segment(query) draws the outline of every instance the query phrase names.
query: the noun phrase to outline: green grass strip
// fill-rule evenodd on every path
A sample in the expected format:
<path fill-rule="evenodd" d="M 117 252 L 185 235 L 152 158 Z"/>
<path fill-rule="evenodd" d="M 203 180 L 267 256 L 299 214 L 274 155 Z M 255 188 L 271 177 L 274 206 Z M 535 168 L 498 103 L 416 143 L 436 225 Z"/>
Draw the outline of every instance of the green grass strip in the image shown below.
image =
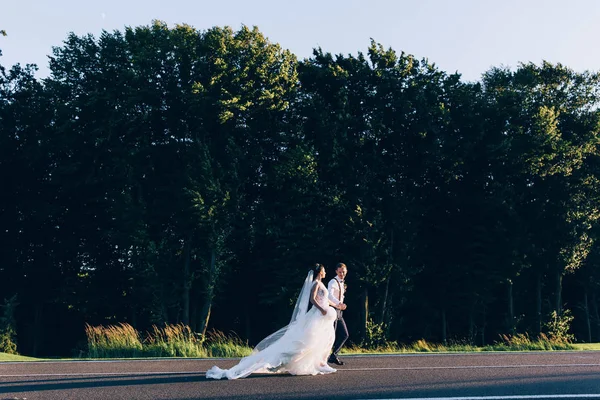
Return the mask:
<path fill-rule="evenodd" d="M 0 352 L 0 362 L 5 361 L 15 362 L 16 361 L 41 361 L 42 359 L 24 356 L 18 355 L 9 354 Z"/>

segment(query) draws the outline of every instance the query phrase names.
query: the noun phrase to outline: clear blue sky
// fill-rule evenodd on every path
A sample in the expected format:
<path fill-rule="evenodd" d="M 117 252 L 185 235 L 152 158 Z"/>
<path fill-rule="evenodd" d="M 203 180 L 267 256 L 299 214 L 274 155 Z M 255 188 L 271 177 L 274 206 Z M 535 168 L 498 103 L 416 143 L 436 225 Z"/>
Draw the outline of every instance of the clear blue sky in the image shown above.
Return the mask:
<path fill-rule="evenodd" d="M 244 24 L 257 27 L 271 40 L 289 49 L 301 59 L 310 56 L 313 48 L 318 46 L 331 53 L 355 54 L 360 51 L 365 52 L 372 37 L 378 42 L 399 52 L 404 51 L 420 58 L 426 57 L 444 71 L 462 73 L 465 80 L 479 80 L 481 74 L 493 66 L 516 67 L 519 62 L 560 62 L 577 71 L 600 70 L 600 0 L 431 0 L 308 0 L 292 2 L 285 0 L 168 0 L 111 0 L 97 1 L 75 0 L 7 0 L 0 6 L 0 28 L 7 31 L 8 37 L 0 37 L 0 48 L 4 54 L 0 61 L 2 65 L 9 66 L 15 63 L 36 63 L 40 68 L 39 76 L 47 76 L 47 58 L 52 46 L 61 45 L 68 32 L 97 35 L 103 30 L 122 30 L 126 26 L 149 25 L 154 18 L 170 24 L 185 23 L 202 30 L 215 26 L 230 26 L 237 30 Z"/>

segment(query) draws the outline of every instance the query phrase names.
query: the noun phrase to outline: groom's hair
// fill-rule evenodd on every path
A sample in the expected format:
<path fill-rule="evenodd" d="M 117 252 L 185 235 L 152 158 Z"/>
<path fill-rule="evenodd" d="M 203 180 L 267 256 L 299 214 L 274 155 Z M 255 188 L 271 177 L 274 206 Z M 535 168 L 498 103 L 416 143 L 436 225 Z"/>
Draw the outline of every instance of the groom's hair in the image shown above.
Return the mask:
<path fill-rule="evenodd" d="M 347 266 L 343 263 L 338 263 L 336 266 L 336 272 L 337 270 L 338 269 L 343 267 L 347 268 Z"/>

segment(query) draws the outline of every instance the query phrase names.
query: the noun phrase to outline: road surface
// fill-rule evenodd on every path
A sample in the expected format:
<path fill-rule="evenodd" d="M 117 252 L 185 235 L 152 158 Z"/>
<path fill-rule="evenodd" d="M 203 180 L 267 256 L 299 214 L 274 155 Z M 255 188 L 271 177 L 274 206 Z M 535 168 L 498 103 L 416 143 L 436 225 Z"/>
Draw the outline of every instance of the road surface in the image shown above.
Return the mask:
<path fill-rule="evenodd" d="M 346 362 L 335 374 L 318 376 L 267 375 L 255 374 L 243 379 L 232 381 L 207 380 L 204 374 L 207 369 L 216 364 L 225 369 L 237 363 L 237 359 L 172 359 L 121 361 L 0 362 L 0 399 L 61 399 L 333 399 L 454 399 L 458 400 L 563 399 L 600 399 L 600 352 L 571 352 L 484 353 L 466 354 L 424 354 L 381 356 L 348 356 L 343 358 Z"/>

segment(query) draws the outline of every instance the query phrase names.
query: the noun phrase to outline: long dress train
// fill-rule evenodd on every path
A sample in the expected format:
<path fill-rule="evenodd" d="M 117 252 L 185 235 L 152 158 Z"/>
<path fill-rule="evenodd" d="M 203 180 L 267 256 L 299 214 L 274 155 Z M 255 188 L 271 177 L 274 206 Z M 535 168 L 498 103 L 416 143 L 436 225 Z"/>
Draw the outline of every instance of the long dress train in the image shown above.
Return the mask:
<path fill-rule="evenodd" d="M 256 346 L 252 354 L 241 359 L 237 365 L 229 369 L 224 369 L 214 366 L 206 372 L 206 377 L 213 379 L 236 379 L 245 377 L 255 372 L 262 373 L 289 373 L 295 375 L 312 375 L 330 373 L 337 371 L 327 365 L 326 361 L 335 340 L 334 321 L 336 317 L 336 312 L 329 304 L 327 288 L 319 281 L 312 281 L 312 271 L 306 279 L 295 307 L 290 324 L 267 337 Z M 308 300 L 310 291 L 313 285 L 317 285 L 316 300 L 327 311 L 327 315 L 322 315 L 321 311 L 314 306 L 308 311 Z"/>

